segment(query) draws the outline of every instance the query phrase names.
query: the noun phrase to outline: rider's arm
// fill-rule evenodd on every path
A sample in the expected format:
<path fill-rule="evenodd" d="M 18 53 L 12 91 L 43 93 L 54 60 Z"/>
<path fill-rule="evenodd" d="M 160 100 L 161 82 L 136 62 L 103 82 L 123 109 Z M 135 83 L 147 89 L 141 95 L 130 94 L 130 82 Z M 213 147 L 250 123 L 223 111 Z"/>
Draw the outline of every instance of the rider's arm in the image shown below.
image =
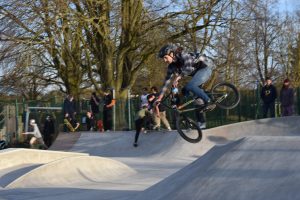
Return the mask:
<path fill-rule="evenodd" d="M 158 98 L 159 102 L 161 100 L 164 94 L 168 88 L 168 84 L 169 85 L 171 81 L 173 76 L 174 76 L 175 70 L 174 66 L 171 64 L 168 67 L 167 74 L 165 78 L 165 80 L 163 86 L 159 95 Z"/>
<path fill-rule="evenodd" d="M 177 87 L 178 83 L 178 81 L 183 77 L 181 75 L 177 75 L 173 82 L 173 86 L 176 87 Z"/>

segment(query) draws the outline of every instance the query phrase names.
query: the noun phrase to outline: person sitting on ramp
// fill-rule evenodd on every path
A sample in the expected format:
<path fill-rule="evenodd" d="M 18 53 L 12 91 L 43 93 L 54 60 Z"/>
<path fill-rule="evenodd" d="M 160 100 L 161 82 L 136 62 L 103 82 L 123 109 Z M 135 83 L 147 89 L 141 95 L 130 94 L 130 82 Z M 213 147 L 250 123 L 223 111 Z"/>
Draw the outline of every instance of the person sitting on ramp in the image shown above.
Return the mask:
<path fill-rule="evenodd" d="M 43 149 L 47 149 L 48 148 L 45 144 L 39 129 L 37 125 L 35 120 L 33 119 L 30 120 L 30 125 L 33 129 L 33 131 L 31 132 L 25 132 L 21 134 L 32 135 L 34 136 L 30 139 L 30 144 L 31 148 L 34 148 L 34 145 L 39 144 Z"/>

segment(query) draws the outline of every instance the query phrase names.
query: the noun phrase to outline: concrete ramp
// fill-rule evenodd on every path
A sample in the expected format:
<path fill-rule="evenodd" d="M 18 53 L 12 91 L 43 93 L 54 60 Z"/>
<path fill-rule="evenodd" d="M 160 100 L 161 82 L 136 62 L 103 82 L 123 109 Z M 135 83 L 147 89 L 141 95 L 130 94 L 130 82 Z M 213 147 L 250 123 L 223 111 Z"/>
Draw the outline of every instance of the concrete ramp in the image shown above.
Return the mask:
<path fill-rule="evenodd" d="M 1 151 L 0 156 L 0 170 L 20 165 L 37 164 L 43 164 L 51 162 L 60 159 L 68 157 L 77 156 L 82 155 L 80 156 L 85 156 L 89 155 L 85 153 L 70 152 L 48 151 L 44 151 L 32 149 L 16 149 L 10 148 L 12 149 L 6 149 L 5 151 Z"/>
<path fill-rule="evenodd" d="M 187 142 L 180 137 L 176 131 L 168 132 L 152 132 L 141 135 L 138 149 L 132 146 L 135 135 L 134 131 L 101 133 L 97 132 L 85 132 L 73 134 L 60 133 L 50 152 L 55 152 L 60 156 L 62 151 L 67 151 L 63 157 L 59 156 L 53 159 L 43 158 L 51 155 L 46 151 L 39 151 L 31 163 L 29 161 L 31 157 L 24 154 L 11 158 L 16 160 L 0 169 L 0 185 L 3 177 L 3 185 L 8 187 L 0 189 L 0 197 L 4 199 L 12 199 L 16 200 L 31 199 L 45 200 L 82 199 L 128 200 L 135 199 L 167 199 L 223 199 L 228 200 L 237 199 L 242 200 L 259 199 L 297 199 L 300 167 L 300 117 L 284 117 L 286 118 L 265 119 L 233 124 L 203 131 L 203 139 L 200 143 L 192 144 Z M 21 161 L 24 155 L 26 162 Z M 21 165 L 22 168 L 12 171 Z M 4 163 L 10 163 L 7 159 Z"/>
<path fill-rule="evenodd" d="M 24 187 L 28 188 L 37 187 L 75 187 L 79 185 L 94 184 L 112 181 L 116 179 L 122 179 L 127 177 L 136 173 L 135 171 L 122 163 L 111 159 L 89 156 L 79 156 L 77 157 L 70 157 L 62 159 L 40 166 L 20 177 L 8 185 L 6 188 L 20 188 Z"/>
<path fill-rule="evenodd" d="M 274 200 L 291 199 L 298 199 L 300 195 L 299 185 L 300 181 L 300 137 L 284 137 L 280 136 L 276 137 L 265 137 L 252 137 L 243 139 L 221 147 L 215 147 L 205 155 L 186 167 L 169 177 L 138 195 L 134 200 L 161 200 L 170 199 L 175 200 L 190 199 L 205 200 L 209 199 L 220 200 L 230 200 L 234 199 L 245 200 L 263 200 L 270 199 Z"/>

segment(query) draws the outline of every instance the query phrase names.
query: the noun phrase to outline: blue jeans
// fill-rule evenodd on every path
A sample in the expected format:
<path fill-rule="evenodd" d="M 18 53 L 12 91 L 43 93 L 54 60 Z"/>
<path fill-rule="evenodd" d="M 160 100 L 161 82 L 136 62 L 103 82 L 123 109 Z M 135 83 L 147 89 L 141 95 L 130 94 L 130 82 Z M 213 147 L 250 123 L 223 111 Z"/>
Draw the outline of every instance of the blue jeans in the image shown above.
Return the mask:
<path fill-rule="evenodd" d="M 210 78 L 212 71 L 209 67 L 206 67 L 206 68 L 198 70 L 194 76 L 192 78 L 187 84 L 185 87 L 184 87 L 187 93 L 192 92 L 196 98 L 200 98 L 203 99 L 204 102 L 208 102 L 210 99 L 203 89 L 202 90 L 199 86 L 204 83 Z"/>

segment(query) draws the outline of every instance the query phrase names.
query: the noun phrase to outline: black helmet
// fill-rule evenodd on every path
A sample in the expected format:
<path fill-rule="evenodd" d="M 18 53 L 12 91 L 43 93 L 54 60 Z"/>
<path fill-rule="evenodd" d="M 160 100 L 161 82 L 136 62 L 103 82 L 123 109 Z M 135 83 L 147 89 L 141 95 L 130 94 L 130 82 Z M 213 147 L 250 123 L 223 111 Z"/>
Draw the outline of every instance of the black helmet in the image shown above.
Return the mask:
<path fill-rule="evenodd" d="M 158 57 L 161 58 L 162 58 L 166 55 L 170 54 L 170 53 L 175 51 L 177 48 L 175 45 L 171 44 L 166 44 L 168 45 L 163 46 L 159 51 Z"/>

